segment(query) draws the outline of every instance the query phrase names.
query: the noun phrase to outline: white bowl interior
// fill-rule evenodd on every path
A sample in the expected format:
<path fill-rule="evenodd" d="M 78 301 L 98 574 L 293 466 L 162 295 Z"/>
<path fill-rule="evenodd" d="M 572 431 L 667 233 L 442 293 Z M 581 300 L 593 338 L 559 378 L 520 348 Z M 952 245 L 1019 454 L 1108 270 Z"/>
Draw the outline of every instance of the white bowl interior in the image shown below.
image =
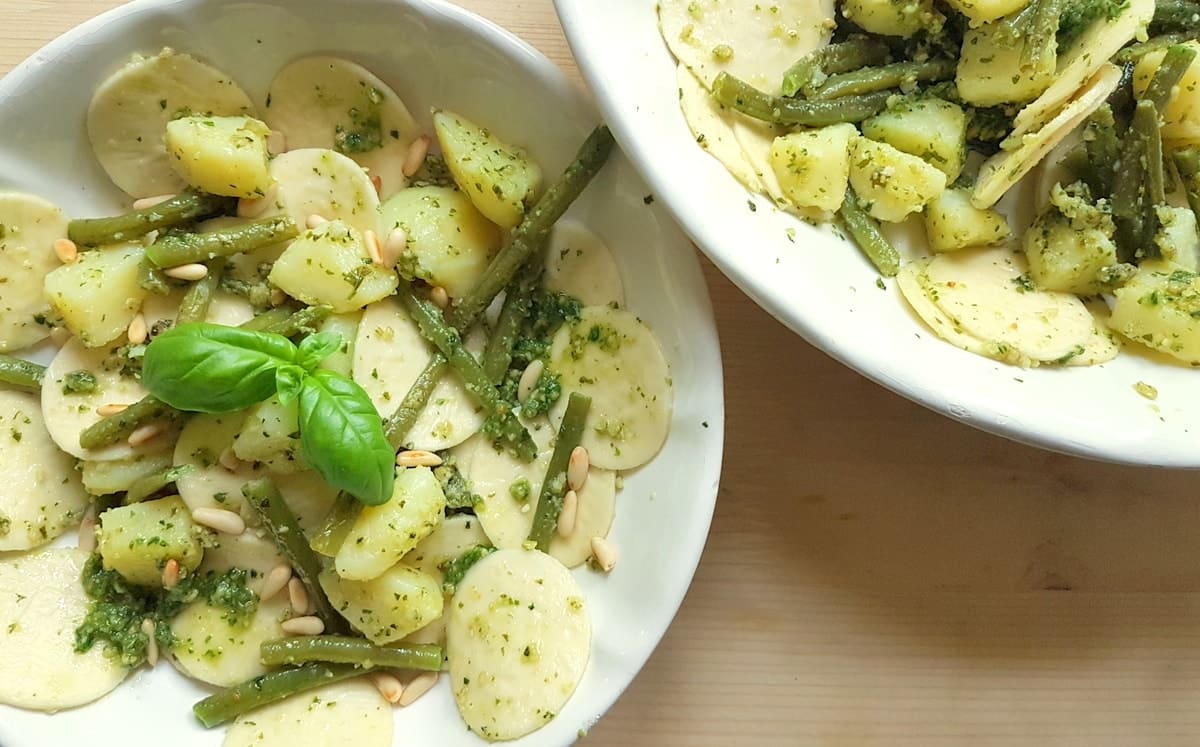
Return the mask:
<path fill-rule="evenodd" d="M 76 216 L 111 214 L 127 205 L 92 158 L 84 130 L 84 114 L 94 86 L 135 52 L 156 52 L 165 45 L 203 57 L 234 76 L 261 106 L 273 72 L 295 57 L 321 52 L 343 55 L 364 64 L 392 86 L 427 126 L 430 105 L 453 109 L 490 126 L 502 137 L 529 147 L 548 175 L 560 173 L 599 117 L 586 98 L 543 56 L 502 30 L 453 6 L 430 0 L 266 1 L 144 0 L 113 11 L 57 39 L 0 82 L 0 186 L 40 193 Z M 656 330 L 671 366 L 676 398 L 671 437 L 656 461 L 626 478 L 612 535 L 620 551 L 620 563 L 609 577 L 579 570 L 594 626 L 593 657 L 584 681 L 559 717 L 519 744 L 560 746 L 571 742 L 613 703 L 648 657 L 670 623 L 689 584 L 705 540 L 716 495 L 722 453 L 723 403 L 721 364 L 711 305 L 695 253 L 663 208 L 642 202 L 649 191 L 623 156 L 618 153 L 570 214 L 604 237 L 618 259 L 631 308 Z M 184 679 L 164 663 L 152 672 L 140 671 L 98 704 L 50 716 L 0 707 L 0 743 L 7 747 L 37 747 L 74 743 L 87 734 L 89 744 L 156 747 L 165 740 L 178 747 L 221 744 L 224 730 L 203 731 L 191 716 L 190 705 L 212 691 Z M 435 745 L 484 743 L 469 733 L 458 716 L 444 677 L 437 691 L 397 713 L 397 743 Z"/>
<path fill-rule="evenodd" d="M 890 389 L 959 421 L 1028 443 L 1089 458 L 1169 467 L 1200 468 L 1200 398 L 1194 397 L 1197 373 L 1129 347 L 1112 363 L 1089 368 L 1019 369 L 964 352 L 940 340 L 914 317 L 891 281 L 880 291 L 875 272 L 857 249 L 833 235 L 774 209 L 766 199 L 754 198 L 695 142 L 679 109 L 674 60 L 659 33 L 655 3 L 639 0 L 555 0 L 559 15 L 580 68 L 627 154 L 691 236 L 726 275 L 759 304 L 814 345 Z M 1158 389 L 1157 401 L 1148 401 L 1133 389 L 1141 381 Z"/>

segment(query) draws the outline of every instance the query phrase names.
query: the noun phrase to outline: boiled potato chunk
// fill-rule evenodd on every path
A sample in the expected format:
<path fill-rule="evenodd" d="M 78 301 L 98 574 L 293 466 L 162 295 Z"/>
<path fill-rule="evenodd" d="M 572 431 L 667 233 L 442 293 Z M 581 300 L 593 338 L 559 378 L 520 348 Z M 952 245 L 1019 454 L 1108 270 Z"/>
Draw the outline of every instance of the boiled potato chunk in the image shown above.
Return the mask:
<path fill-rule="evenodd" d="M 441 486 L 429 467 L 414 467 L 400 470 L 395 481 L 393 495 L 386 503 L 376 506 L 364 506 L 335 558 L 335 566 L 340 577 L 348 580 L 365 581 L 378 577 L 432 533 L 441 520 L 447 502 Z"/>
<path fill-rule="evenodd" d="M 994 210 L 976 208 L 970 202 L 970 191 L 965 189 L 947 189 L 927 205 L 923 215 L 929 243 L 934 251 L 943 252 L 978 246 L 986 246 L 1002 243 L 1012 234 L 1004 216 Z"/>
<path fill-rule="evenodd" d="M 310 467 L 301 453 L 298 419 L 298 406 L 295 401 L 283 406 L 276 395 L 250 409 L 233 442 L 233 451 L 239 460 L 261 463 L 274 473 L 284 475 L 307 471 Z"/>
<path fill-rule="evenodd" d="M 199 538 L 199 529 L 192 520 L 188 508 L 177 495 L 166 498 L 113 508 L 99 516 L 98 547 L 106 569 L 115 570 L 131 583 L 146 586 L 157 586 L 161 584 L 162 569 L 168 560 L 175 559 L 184 571 L 193 571 L 202 562 L 203 550 Z"/>
<path fill-rule="evenodd" d="M 49 335 L 49 328 L 35 319 L 50 309 L 44 294 L 25 290 L 41 288 L 47 275 L 61 265 L 53 250 L 54 241 L 67 237 L 67 220 L 61 209 L 41 198 L 16 192 L 0 192 L 0 290 L 0 320 L 0 352 L 10 352 L 34 345 Z"/>
<path fill-rule="evenodd" d="M 521 149 L 503 142 L 488 130 L 453 112 L 439 111 L 434 114 L 435 130 L 447 164 L 456 183 L 483 215 L 500 227 L 511 228 L 518 224 L 538 194 L 542 179 L 541 170 L 528 154 Z"/>
<path fill-rule="evenodd" d="M 844 123 L 816 129 L 791 133 L 774 139 L 770 152 L 770 161 L 784 194 L 798 206 L 834 211 L 840 207 L 844 198 L 849 175 L 851 142 L 859 135 L 852 124 Z"/>
<path fill-rule="evenodd" d="M 381 207 L 382 223 L 385 233 L 395 228 L 403 229 L 407 237 L 406 249 L 399 267 L 404 274 L 444 288 L 452 298 L 466 295 L 481 277 L 502 242 L 500 232 L 472 203 L 462 192 L 444 187 L 430 186 L 405 189 L 393 196 Z"/>
<path fill-rule="evenodd" d="M 172 456 L 168 451 L 154 454 L 140 454 L 121 459 L 106 461 L 97 461 L 89 460 L 82 463 L 82 485 L 89 494 L 97 496 L 109 495 L 127 490 L 137 480 L 172 466 Z"/>
<path fill-rule="evenodd" d="M 877 34 L 902 37 L 910 37 L 925 29 L 939 29 L 944 21 L 944 17 L 934 9 L 931 0 L 846 0 L 842 8 L 843 15 L 866 31 Z"/>
<path fill-rule="evenodd" d="M 1142 269 L 1124 286 L 1114 291 L 1116 302 L 1109 320 L 1109 326 L 1129 339 L 1165 353 L 1193 365 L 1200 364 L 1200 276 L 1184 270 L 1170 272 Z"/>
<path fill-rule="evenodd" d="M 276 262 L 269 276 L 270 282 L 293 297 L 311 305 L 330 305 L 336 313 L 349 313 L 392 294 L 399 284 L 394 271 L 372 262 L 364 244 L 362 234 L 340 221 L 335 220 L 307 231 L 294 241 Z"/>
<path fill-rule="evenodd" d="M 1022 66 L 1022 44 L 1013 43 L 1006 23 L 1000 22 L 968 30 L 964 35 L 956 77 L 956 86 L 964 102 L 978 106 L 992 106 L 1000 104 L 1031 101 L 1048 88 L 1055 78 L 1055 54 L 1042 55 L 1040 64 L 1033 66 Z"/>
<path fill-rule="evenodd" d="M 1176 265 L 1191 272 L 1200 272 L 1200 234 L 1195 213 L 1188 208 L 1178 208 L 1167 206 L 1158 206 L 1157 213 L 1161 227 L 1155 238 L 1156 243 L 1163 258 Z"/>
<path fill-rule="evenodd" d="M 78 261 L 50 272 L 45 278 L 45 289 L 51 305 L 63 320 L 69 330 L 88 347 L 99 347 L 115 340 L 123 335 L 139 309 L 147 293 L 138 283 L 139 267 L 144 251 L 140 243 L 107 247 L 80 253 Z"/>
<path fill-rule="evenodd" d="M 193 116 L 171 121 L 166 128 L 166 144 L 175 170 L 188 185 L 211 194 L 243 198 L 263 197 L 271 183 L 268 167 L 267 137 L 270 129 L 261 121 L 247 117 L 215 117 Z"/>
<path fill-rule="evenodd" d="M 1053 213 L 1046 213 L 1039 217 L 1023 236 L 1023 245 L 1029 265 L 1031 277 L 1038 288 L 1084 295 L 1100 292 L 1099 272 L 1104 268 L 1117 264 L 1117 248 L 1105 231 L 1095 228 L 1077 228 Z"/>
<path fill-rule="evenodd" d="M 948 4 L 971 20 L 971 26 L 977 26 L 981 24 L 996 20 L 1020 10 L 1029 4 L 1029 0 L 947 0 Z"/>
<path fill-rule="evenodd" d="M 862 132 L 867 137 L 890 145 L 906 153 L 920 157 L 943 172 L 948 183 L 957 179 L 964 165 L 966 153 L 966 114 L 962 108 L 953 103 L 934 98 L 914 99 L 909 98 L 892 105 L 887 110 L 862 122 Z"/>
<path fill-rule="evenodd" d="M 889 145 L 864 138 L 855 140 L 849 175 L 850 184 L 870 214 L 877 219 L 892 222 L 902 221 L 911 213 L 921 211 L 927 203 L 943 192 L 947 180 L 943 173 L 920 158 L 903 152 Z"/>
<path fill-rule="evenodd" d="M 369 581 L 353 581 L 339 578 L 332 570 L 320 574 L 319 582 L 334 608 L 356 629 L 375 644 L 382 645 L 399 640 L 439 618 L 443 612 L 444 601 L 440 581 L 408 565 L 398 563 L 380 576 Z"/>

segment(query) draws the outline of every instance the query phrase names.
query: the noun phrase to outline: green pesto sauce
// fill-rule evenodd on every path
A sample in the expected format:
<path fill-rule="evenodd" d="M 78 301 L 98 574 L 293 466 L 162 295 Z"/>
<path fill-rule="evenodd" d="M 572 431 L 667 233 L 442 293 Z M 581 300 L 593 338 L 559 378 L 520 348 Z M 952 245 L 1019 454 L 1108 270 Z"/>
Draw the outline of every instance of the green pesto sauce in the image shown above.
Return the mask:
<path fill-rule="evenodd" d="M 494 551 L 493 547 L 477 546 L 471 548 L 456 558 L 438 566 L 444 572 L 443 583 L 443 592 L 448 595 L 453 595 L 466 574 L 473 565 Z"/>
<path fill-rule="evenodd" d="M 372 88 L 366 91 L 366 99 L 362 106 L 351 107 L 347 112 L 349 125 L 338 124 L 335 129 L 335 148 L 338 152 L 349 155 L 368 152 L 382 147 L 384 139 L 380 108 L 383 98 L 382 93 L 376 89 Z"/>
<path fill-rule="evenodd" d="M 452 455 L 447 455 L 442 464 L 433 469 L 433 473 L 440 483 L 445 495 L 447 508 L 453 510 L 472 509 L 480 500 L 479 496 L 472 492 L 470 484 L 463 476 L 457 466 L 457 459 Z"/>
<path fill-rule="evenodd" d="M 64 395 L 92 393 L 96 391 L 98 387 L 98 382 L 94 374 L 86 370 L 78 370 L 67 373 L 63 380 L 62 391 Z"/>

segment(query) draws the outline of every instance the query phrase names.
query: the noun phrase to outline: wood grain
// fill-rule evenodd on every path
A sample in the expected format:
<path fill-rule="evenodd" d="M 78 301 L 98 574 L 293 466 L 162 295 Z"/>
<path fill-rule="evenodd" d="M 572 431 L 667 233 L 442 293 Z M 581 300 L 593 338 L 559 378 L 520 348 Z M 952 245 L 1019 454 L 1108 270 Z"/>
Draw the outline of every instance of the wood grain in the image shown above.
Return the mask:
<path fill-rule="evenodd" d="M 724 346 L 728 414 L 725 477 L 711 538 L 691 591 L 671 631 L 633 686 L 585 742 L 594 745 L 820 745 L 829 747 L 978 745 L 1167 746 L 1200 744 L 1200 510 L 1194 474 L 1103 465 L 1034 450 L 943 419 L 872 384 L 791 335 L 705 263 Z M 119 4 L 113 0 L 5 0 L 0 5 L 0 70 L 7 70 L 46 41 L 87 17 Z M 522 35 L 578 79 L 549 0 L 471 0 L 461 3 Z"/>

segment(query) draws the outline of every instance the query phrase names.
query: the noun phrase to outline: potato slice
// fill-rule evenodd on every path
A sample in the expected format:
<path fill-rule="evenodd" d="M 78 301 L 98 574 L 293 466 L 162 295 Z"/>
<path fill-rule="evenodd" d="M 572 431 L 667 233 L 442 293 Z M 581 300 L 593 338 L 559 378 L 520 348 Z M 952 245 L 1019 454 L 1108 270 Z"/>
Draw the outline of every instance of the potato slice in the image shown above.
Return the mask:
<path fill-rule="evenodd" d="M 268 125 L 283 133 L 289 150 L 316 148 L 335 150 L 349 157 L 381 179 L 380 196 L 385 199 L 408 185 L 402 169 L 409 147 L 419 134 L 417 126 L 403 102 L 389 86 L 362 66 L 338 57 L 314 56 L 295 60 L 280 70 L 272 81 L 265 111 Z"/>
<path fill-rule="evenodd" d="M 537 197 L 542 183 L 541 169 L 524 150 L 505 143 L 488 130 L 454 112 L 440 111 L 434 114 L 435 129 L 446 163 L 458 186 L 481 213 L 494 223 L 504 228 L 516 226 Z"/>
<path fill-rule="evenodd" d="M 447 651 L 453 695 L 463 718 L 473 732 L 492 741 L 516 739 L 538 729 L 557 714 L 576 689 L 590 658 L 591 629 L 582 594 L 570 572 L 550 556 L 535 550 L 501 549 L 480 560 L 466 575 L 453 598 L 447 629 Z"/>
<path fill-rule="evenodd" d="M 444 602 L 440 581 L 410 566 L 401 563 L 391 567 L 383 574 L 369 581 L 352 581 L 340 578 L 331 570 L 322 573 L 319 580 L 332 605 L 352 626 L 375 644 L 384 645 L 401 639 L 442 616 L 444 607 Z"/>
<path fill-rule="evenodd" d="M 441 565 L 456 558 L 475 546 L 489 546 L 491 542 L 485 533 L 478 517 L 469 514 L 461 513 L 448 516 L 439 523 L 436 529 L 404 557 L 404 562 L 441 581 L 442 576 Z"/>
<path fill-rule="evenodd" d="M 906 263 L 902 266 L 896 278 L 898 288 L 911 309 L 935 334 L 956 347 L 981 356 L 993 357 L 983 342 L 963 331 L 959 323 L 934 302 L 926 290 L 925 273 L 932 258 L 923 258 Z"/>
<path fill-rule="evenodd" d="M 222 747 L 342 747 L 347 744 L 356 747 L 391 747 L 393 743 L 394 720 L 392 708 L 373 685 L 364 678 L 358 678 L 292 696 L 241 716 L 228 728 Z"/>
<path fill-rule="evenodd" d="M 444 288 L 451 298 L 463 297 L 474 288 L 501 244 L 501 233 L 475 206 L 464 193 L 447 187 L 428 186 L 404 189 L 381 206 L 382 226 L 385 234 L 398 227 L 406 233 L 407 241 L 399 266 L 406 276 L 415 277 Z"/>
<path fill-rule="evenodd" d="M 34 319 L 50 310 L 47 300 L 42 294 L 27 290 L 41 288 L 48 274 L 61 265 L 52 247 L 55 241 L 67 236 L 67 220 L 60 208 L 41 198 L 32 195 L 14 192 L 0 192 L 0 289 L 5 289 L 0 295 L 0 352 L 11 352 L 29 347 L 44 339 L 49 334 L 49 328 Z"/>
<path fill-rule="evenodd" d="M 243 461 L 260 463 L 277 475 L 289 475 L 312 470 L 301 452 L 298 419 L 298 405 L 294 401 L 284 406 L 275 395 L 248 410 L 232 443 L 233 454 Z"/>
<path fill-rule="evenodd" d="M 698 145 L 723 164 L 730 173 L 749 190 L 756 193 L 765 193 L 766 187 L 753 165 L 749 163 L 745 153 L 734 132 L 732 122 L 739 114 L 720 105 L 705 86 L 686 65 L 680 63 L 677 68 L 677 80 L 681 110 Z"/>
<path fill-rule="evenodd" d="M 591 397 L 588 425 L 583 434 L 582 445 L 588 449 L 591 463 L 599 467 L 617 470 L 632 469 L 651 460 L 660 450 L 670 428 L 673 400 L 673 387 L 668 366 L 656 338 L 640 319 L 631 313 L 606 307 L 584 307 L 579 321 L 565 325 L 556 334 L 551 349 L 550 368 L 561 376 L 563 395 L 550 412 L 551 421 L 557 425 L 565 412 L 570 392 L 578 391 Z"/>
<path fill-rule="evenodd" d="M 350 313 L 392 294 L 398 286 L 398 278 L 393 270 L 372 262 L 360 233 L 338 219 L 307 231 L 292 242 L 275 263 L 269 275 L 269 281 L 293 297 L 311 305 L 329 305 L 337 313 Z"/>
<path fill-rule="evenodd" d="M 52 712 L 89 703 L 108 693 L 123 681 L 128 672 L 117 660 L 106 655 L 103 644 L 81 654 L 74 652 L 74 631 L 86 615 L 90 602 L 81 585 L 80 578 L 89 553 L 76 549 L 47 549 L 35 553 L 0 556 L 0 631 L 5 631 L 0 637 L 0 703 L 17 707 Z"/>
<path fill-rule="evenodd" d="M 164 142 L 165 128 L 170 120 L 189 115 L 221 116 L 254 115 L 255 109 L 249 97 L 228 75 L 190 56 L 167 49 L 152 57 L 138 56 L 103 82 L 94 93 L 87 116 L 88 134 L 97 159 L 116 185 L 132 197 L 139 198 L 177 192 L 186 185 L 174 170 Z"/>
<path fill-rule="evenodd" d="M 259 120 L 247 117 L 190 116 L 168 122 L 166 129 L 167 148 L 175 170 L 188 185 L 211 194 L 243 198 L 259 198 L 264 196 L 271 183 L 268 167 L 267 139 L 270 129 Z"/>
<path fill-rule="evenodd" d="M 209 540 L 202 563 L 197 570 L 197 574 L 222 573 L 233 568 L 239 568 L 248 572 L 247 587 L 256 594 L 260 593 L 266 577 L 275 567 L 286 562 L 281 555 L 272 537 L 266 532 L 247 531 L 239 535 L 217 534 Z"/>
<path fill-rule="evenodd" d="M 574 297 L 586 306 L 625 305 L 624 287 L 619 268 L 611 252 L 602 239 L 582 224 L 571 220 L 560 220 L 552 229 L 547 254 L 543 286 L 549 291 L 563 293 Z"/>
<path fill-rule="evenodd" d="M 364 388 L 382 417 L 391 417 L 428 362 L 432 354 L 413 320 L 396 302 L 382 302 L 370 306 L 364 311 L 354 346 L 354 380 Z M 484 419 L 478 404 L 467 392 L 456 374 L 449 371 L 437 384 L 427 404 L 403 442 L 413 448 L 438 451 L 463 443 L 480 429 Z M 485 341 L 477 334 L 469 334 L 466 341 L 467 349 L 478 355 Z"/>
<path fill-rule="evenodd" d="M 1023 8 L 1029 4 L 1029 0 L 947 0 L 949 5 L 970 19 L 972 28 L 1011 14 Z"/>
<path fill-rule="evenodd" d="M 139 266 L 144 255 L 144 249 L 140 242 L 101 248 L 81 253 L 75 263 L 61 266 L 45 276 L 45 290 L 51 306 L 62 318 L 68 329 L 89 347 L 103 346 L 123 336 L 148 294 L 139 284 Z"/>
<path fill-rule="evenodd" d="M 383 505 L 363 507 L 335 558 L 335 568 L 342 579 L 357 581 L 368 581 L 381 575 L 434 531 L 442 518 L 447 503 L 441 486 L 429 467 L 400 468 L 396 477 L 392 497 Z"/>
<path fill-rule="evenodd" d="M 265 215 L 288 215 L 300 227 L 304 227 L 309 216 L 317 215 L 331 221 L 339 220 L 358 231 L 379 230 L 379 197 L 368 175 L 361 166 L 346 156 L 332 150 L 317 148 L 306 148 L 288 152 L 273 159 L 270 165 L 270 175 L 276 185 L 274 202 L 268 208 Z"/>
<path fill-rule="evenodd" d="M 261 601 L 253 616 L 243 622 L 230 623 L 228 611 L 199 600 L 188 605 L 171 622 L 170 627 L 176 642 L 171 651 L 171 661 L 181 673 L 196 680 L 220 687 L 228 687 L 266 673 L 267 669 L 261 663 L 259 652 L 263 643 L 284 638 L 281 622 L 289 616 L 290 605 L 286 594 L 279 594 L 269 600 Z"/>
<path fill-rule="evenodd" d="M 230 462 L 236 469 L 231 470 L 220 462 L 223 453 L 231 447 L 246 418 L 244 412 L 218 415 L 198 414 L 190 418 L 179 435 L 174 451 L 174 464 L 190 466 L 193 470 L 176 480 L 176 488 L 181 498 L 192 511 L 202 508 L 220 508 L 239 512 L 243 504 L 242 486 L 257 477 L 253 462 L 246 461 Z"/>
<path fill-rule="evenodd" d="M 827 44 L 834 24 L 834 3 L 830 0 L 778 0 L 769 4 L 751 0 L 662 0 L 658 5 L 659 20 L 663 37 L 674 56 L 689 68 L 708 89 L 720 72 L 726 72 L 774 95 L 780 92 L 784 73 L 797 59 Z"/>
<path fill-rule="evenodd" d="M 35 394 L 0 389 L 0 438 L 4 441 L 3 458 L 0 462 L 0 482 L 4 487 L 0 494 L 0 551 L 26 550 L 49 542 L 78 523 L 89 503 L 73 459 L 58 449 L 49 434 L 42 419 L 40 404 Z"/>

